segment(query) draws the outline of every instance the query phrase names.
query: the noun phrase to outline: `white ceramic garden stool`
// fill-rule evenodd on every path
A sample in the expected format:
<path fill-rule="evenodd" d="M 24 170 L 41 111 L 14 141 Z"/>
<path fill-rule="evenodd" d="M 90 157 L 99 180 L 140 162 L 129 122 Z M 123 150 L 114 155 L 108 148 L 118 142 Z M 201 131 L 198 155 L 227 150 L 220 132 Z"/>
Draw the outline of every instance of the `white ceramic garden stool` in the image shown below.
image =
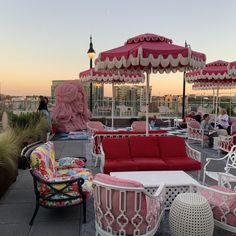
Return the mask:
<path fill-rule="evenodd" d="M 214 223 L 212 211 L 210 206 L 205 198 L 195 193 L 184 193 L 177 196 L 172 204 L 170 209 L 169 220 L 171 235 L 174 236 L 212 236 L 214 229 Z"/>

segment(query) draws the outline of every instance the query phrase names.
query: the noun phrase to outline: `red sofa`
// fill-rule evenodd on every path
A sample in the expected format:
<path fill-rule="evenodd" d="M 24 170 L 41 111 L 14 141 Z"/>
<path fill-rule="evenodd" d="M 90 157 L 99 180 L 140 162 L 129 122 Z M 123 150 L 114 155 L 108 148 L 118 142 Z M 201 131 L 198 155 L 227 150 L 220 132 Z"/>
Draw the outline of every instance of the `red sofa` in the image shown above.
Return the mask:
<path fill-rule="evenodd" d="M 201 153 L 193 149 L 185 143 L 185 141 L 183 138 L 175 136 L 132 136 L 125 138 L 104 138 L 102 144 L 102 152 L 101 171 L 108 174 L 111 172 L 124 171 L 143 171 L 166 170 L 182 170 L 186 171 L 199 170 L 201 169 Z"/>
<path fill-rule="evenodd" d="M 115 130 L 113 131 L 95 131 L 92 137 L 91 138 L 91 143 L 92 143 L 91 147 L 91 151 L 93 158 L 94 156 L 96 160 L 95 167 L 97 164 L 98 159 L 100 160 L 101 153 L 101 149 L 102 141 L 103 139 L 108 137 L 113 138 L 122 138 L 132 136 L 145 136 L 146 132 L 125 131 L 123 130 Z M 163 130 L 152 130 L 150 131 L 149 132 L 149 136 L 158 136 L 167 135 L 167 131 Z"/>

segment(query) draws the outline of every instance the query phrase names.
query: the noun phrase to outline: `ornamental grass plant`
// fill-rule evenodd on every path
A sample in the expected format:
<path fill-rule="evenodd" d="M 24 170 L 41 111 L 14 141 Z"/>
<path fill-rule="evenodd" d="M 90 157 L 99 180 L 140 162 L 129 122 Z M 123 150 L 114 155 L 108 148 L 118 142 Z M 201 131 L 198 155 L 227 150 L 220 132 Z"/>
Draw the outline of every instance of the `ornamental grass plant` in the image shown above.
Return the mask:
<path fill-rule="evenodd" d="M 41 140 L 45 141 L 47 133 L 49 129 L 48 124 L 45 118 L 39 113 L 32 113 L 16 115 L 12 113 L 13 114 L 9 114 L 9 126 L 4 132 L 0 133 L 0 198 L 15 179 L 16 180 L 18 172 L 18 166 L 21 162 L 20 154 L 22 149 L 27 145 L 34 142 Z"/>

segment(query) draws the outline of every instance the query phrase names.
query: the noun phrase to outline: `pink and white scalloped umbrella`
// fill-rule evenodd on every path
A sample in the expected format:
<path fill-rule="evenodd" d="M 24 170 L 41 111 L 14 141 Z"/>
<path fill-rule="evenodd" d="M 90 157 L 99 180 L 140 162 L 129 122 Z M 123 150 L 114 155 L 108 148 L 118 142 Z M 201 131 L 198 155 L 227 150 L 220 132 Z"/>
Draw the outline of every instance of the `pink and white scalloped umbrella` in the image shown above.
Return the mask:
<path fill-rule="evenodd" d="M 229 64 L 229 74 L 232 75 L 236 76 L 236 61 L 232 62 Z"/>
<path fill-rule="evenodd" d="M 199 53 L 191 50 L 191 48 L 176 45 L 172 44 L 172 40 L 162 36 L 147 33 L 128 39 L 126 43 L 122 46 L 107 51 L 101 52 L 95 62 L 97 70 L 112 70 L 116 69 L 133 70 L 139 70 L 147 72 L 146 89 L 146 132 L 148 135 L 148 120 L 149 96 L 148 92 L 149 86 L 149 75 L 151 71 L 155 73 L 165 73 L 181 71 L 186 71 L 192 69 L 201 69 L 205 64 L 206 58 L 205 54 Z"/>
<path fill-rule="evenodd" d="M 84 71 L 79 74 L 80 80 L 83 83 L 89 83 L 93 82 L 100 83 L 111 83 L 112 85 L 112 129 L 114 126 L 114 84 L 120 84 L 131 83 L 135 84 L 144 82 L 145 78 L 144 74 L 140 72 L 132 72 L 134 73 L 128 72 L 121 72 L 101 71 L 95 71 L 94 68 Z"/>
<path fill-rule="evenodd" d="M 216 91 L 217 91 L 216 98 L 216 103 L 215 108 L 216 106 L 215 115 L 215 123 L 216 121 L 218 106 L 219 89 L 228 86 L 228 88 L 232 88 L 235 87 L 236 80 L 236 76 L 233 75 L 229 73 L 229 62 L 219 60 L 206 64 L 205 67 L 201 70 L 199 70 L 186 73 L 186 81 L 190 83 L 205 85 L 207 87 L 215 87 Z"/>

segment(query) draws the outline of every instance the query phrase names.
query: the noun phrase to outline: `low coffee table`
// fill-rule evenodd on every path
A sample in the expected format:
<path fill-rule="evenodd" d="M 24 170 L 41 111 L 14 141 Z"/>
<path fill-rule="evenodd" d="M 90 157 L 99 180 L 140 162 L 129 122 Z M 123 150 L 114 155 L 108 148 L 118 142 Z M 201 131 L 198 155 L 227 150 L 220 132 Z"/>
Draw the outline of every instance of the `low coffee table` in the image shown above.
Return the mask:
<path fill-rule="evenodd" d="M 128 172 L 111 172 L 110 175 L 115 177 L 129 179 L 138 181 L 142 183 L 147 191 L 152 194 L 155 193 L 155 192 L 160 184 L 163 183 L 165 184 L 166 196 L 165 205 L 166 209 L 169 209 L 173 201 L 178 194 L 188 192 L 190 191 L 190 186 L 193 185 L 199 185 L 199 183 L 194 179 L 183 171 L 132 171 Z"/>

